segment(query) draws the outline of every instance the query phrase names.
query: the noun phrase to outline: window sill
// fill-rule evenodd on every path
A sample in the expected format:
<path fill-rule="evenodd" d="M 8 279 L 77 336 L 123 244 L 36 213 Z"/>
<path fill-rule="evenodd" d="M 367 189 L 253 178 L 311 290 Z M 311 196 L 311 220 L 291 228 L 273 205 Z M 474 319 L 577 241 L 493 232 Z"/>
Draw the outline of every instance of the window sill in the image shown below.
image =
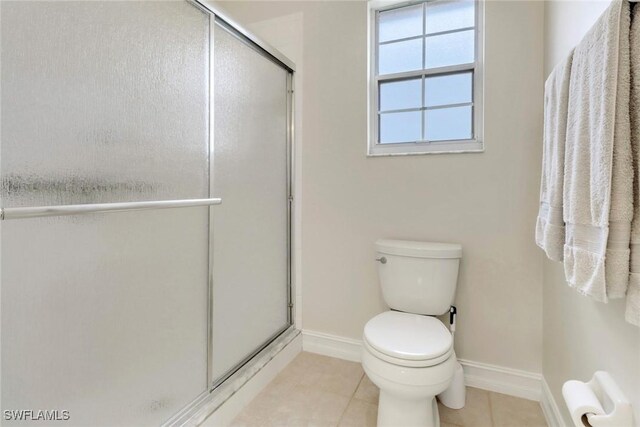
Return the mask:
<path fill-rule="evenodd" d="M 473 140 L 471 141 L 455 141 L 424 143 L 410 143 L 388 144 L 377 144 L 368 146 L 367 157 L 411 156 L 417 155 L 440 154 L 452 154 L 475 153 L 480 153 L 484 152 L 484 144 L 480 141 Z"/>

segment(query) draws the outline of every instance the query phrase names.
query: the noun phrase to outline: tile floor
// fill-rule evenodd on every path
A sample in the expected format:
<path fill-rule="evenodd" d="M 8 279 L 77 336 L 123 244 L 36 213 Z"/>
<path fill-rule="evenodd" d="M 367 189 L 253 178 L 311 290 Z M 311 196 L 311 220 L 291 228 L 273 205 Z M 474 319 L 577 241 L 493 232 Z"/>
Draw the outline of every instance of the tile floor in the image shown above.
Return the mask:
<path fill-rule="evenodd" d="M 361 364 L 304 352 L 294 359 L 237 417 L 232 423 L 232 427 L 265 427 L 341 426 L 363 427 L 376 426 L 378 389 L 364 374 Z M 547 426 L 538 402 L 526 400 L 473 388 L 467 388 L 466 406 L 459 411 L 440 406 L 441 427 L 530 427 Z"/>

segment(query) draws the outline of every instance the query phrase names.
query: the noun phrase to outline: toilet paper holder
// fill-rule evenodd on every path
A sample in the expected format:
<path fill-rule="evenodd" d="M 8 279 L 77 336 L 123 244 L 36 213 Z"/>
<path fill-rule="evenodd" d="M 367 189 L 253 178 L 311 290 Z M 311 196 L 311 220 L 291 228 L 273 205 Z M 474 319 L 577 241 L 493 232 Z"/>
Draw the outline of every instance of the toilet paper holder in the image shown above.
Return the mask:
<path fill-rule="evenodd" d="M 633 415 L 631 405 L 626 397 L 610 375 L 604 371 L 596 371 L 589 383 L 573 380 L 565 382 L 562 389 L 563 395 L 573 421 L 576 427 L 588 426 L 599 427 L 633 427 Z"/>

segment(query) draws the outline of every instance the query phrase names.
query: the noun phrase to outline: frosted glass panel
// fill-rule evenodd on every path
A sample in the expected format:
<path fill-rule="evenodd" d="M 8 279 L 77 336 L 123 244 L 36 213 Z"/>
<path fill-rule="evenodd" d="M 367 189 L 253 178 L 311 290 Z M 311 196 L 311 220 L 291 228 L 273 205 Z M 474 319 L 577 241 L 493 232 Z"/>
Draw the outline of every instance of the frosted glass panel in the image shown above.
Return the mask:
<path fill-rule="evenodd" d="M 413 142 L 421 140 L 422 124 L 420 111 L 414 111 L 415 112 L 392 113 L 380 114 L 380 143 L 390 143 Z"/>
<path fill-rule="evenodd" d="M 410 71 L 417 70 L 422 68 L 422 52 L 423 38 L 380 45 L 378 54 L 379 60 L 379 75 Z"/>
<path fill-rule="evenodd" d="M 406 7 L 380 12 L 378 17 L 379 21 L 379 27 L 378 32 L 379 42 L 394 40 L 415 36 L 419 36 L 423 34 L 423 5 L 416 5 L 418 6 Z"/>
<path fill-rule="evenodd" d="M 464 31 L 429 37 L 426 38 L 426 68 L 431 68 L 468 63 L 474 62 L 474 52 L 475 48 L 474 43 L 474 30 Z"/>
<path fill-rule="evenodd" d="M 213 377 L 218 378 L 278 332 L 287 326 L 287 194 L 286 190 L 287 110 L 287 72 L 279 66 L 217 25 L 214 33 L 215 93 L 214 194 L 224 200 L 214 217 Z"/>
<path fill-rule="evenodd" d="M 207 389 L 208 207 L 6 221 L 2 224 L 1 247 L 2 409 L 68 410 L 70 417 L 64 426 L 159 426 Z M 1 2 L 1 129 L 2 207 L 195 198 L 208 197 L 209 16 L 185 1 Z"/>
<path fill-rule="evenodd" d="M 67 426 L 158 426 L 206 389 L 207 279 L 207 208 L 187 208 L 154 211 L 100 214 L 53 218 L 12 220 L 2 223 L 2 307 L 2 409 L 30 409 L 69 410 L 70 420 L 60 424 Z M 3 422 L 3 425 L 46 425 L 42 422 Z"/>
<path fill-rule="evenodd" d="M 471 102 L 472 100 L 472 78 L 473 74 L 470 72 L 460 73 L 426 78 L 425 83 L 425 102 L 428 107 L 433 106 Z"/>
<path fill-rule="evenodd" d="M 464 28 L 475 26 L 475 13 L 473 0 L 463 0 L 449 1 L 439 1 L 427 2 L 426 7 L 426 30 L 427 34 Z"/>
<path fill-rule="evenodd" d="M 380 104 L 379 108 L 381 111 L 402 109 L 415 108 L 420 108 L 422 104 L 422 79 L 414 79 L 380 84 Z"/>
<path fill-rule="evenodd" d="M 457 107 L 428 110 L 425 112 L 426 128 L 426 139 L 430 141 L 453 140 L 470 139 L 472 136 L 472 106 L 465 106 L 463 107 Z"/>
<path fill-rule="evenodd" d="M 186 2 L 111 1 L 69 2 L 64 1 L 22 2 L 3 1 L 1 18 L 2 116 L 2 198 L 5 207 L 171 199 L 207 197 L 208 106 L 208 15 Z"/>

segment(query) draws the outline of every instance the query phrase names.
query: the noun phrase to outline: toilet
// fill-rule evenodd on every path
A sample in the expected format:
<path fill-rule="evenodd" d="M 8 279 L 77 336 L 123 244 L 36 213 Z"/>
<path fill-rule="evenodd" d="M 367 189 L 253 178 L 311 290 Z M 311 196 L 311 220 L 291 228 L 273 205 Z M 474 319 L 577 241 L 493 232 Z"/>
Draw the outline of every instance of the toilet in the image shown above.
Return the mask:
<path fill-rule="evenodd" d="M 464 406 L 464 383 L 462 377 L 462 369 L 453 350 L 453 334 L 436 316 L 450 312 L 456 289 L 459 264 L 462 254 L 462 247 L 457 244 L 391 240 L 378 240 L 375 244 L 377 255 L 378 269 L 383 298 L 391 310 L 382 313 L 370 319 L 364 328 L 362 362 L 363 368 L 369 378 L 380 390 L 377 426 L 382 427 L 398 426 L 435 427 L 440 426 L 436 396 L 440 395 L 444 405 L 458 408 Z"/>

